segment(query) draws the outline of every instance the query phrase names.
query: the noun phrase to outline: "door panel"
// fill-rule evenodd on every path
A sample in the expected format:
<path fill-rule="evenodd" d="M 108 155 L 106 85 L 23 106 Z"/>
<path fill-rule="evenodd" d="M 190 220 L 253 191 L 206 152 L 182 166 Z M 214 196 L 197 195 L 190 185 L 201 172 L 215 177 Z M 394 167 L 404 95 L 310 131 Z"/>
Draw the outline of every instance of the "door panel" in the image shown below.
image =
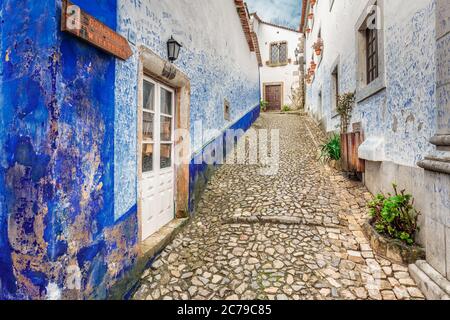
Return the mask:
<path fill-rule="evenodd" d="M 173 113 L 174 109 L 174 91 L 148 78 L 144 79 L 144 106 L 142 111 L 142 117 L 143 121 L 141 134 L 142 138 L 142 147 L 141 157 L 142 165 L 141 192 L 142 235 L 143 241 L 156 232 L 174 218 L 174 168 L 173 163 L 174 121 Z"/>
<path fill-rule="evenodd" d="M 266 85 L 265 88 L 265 99 L 268 103 L 267 110 L 270 111 L 280 111 L 281 109 L 281 104 L 282 98 L 281 100 L 282 89 L 281 85 Z"/>

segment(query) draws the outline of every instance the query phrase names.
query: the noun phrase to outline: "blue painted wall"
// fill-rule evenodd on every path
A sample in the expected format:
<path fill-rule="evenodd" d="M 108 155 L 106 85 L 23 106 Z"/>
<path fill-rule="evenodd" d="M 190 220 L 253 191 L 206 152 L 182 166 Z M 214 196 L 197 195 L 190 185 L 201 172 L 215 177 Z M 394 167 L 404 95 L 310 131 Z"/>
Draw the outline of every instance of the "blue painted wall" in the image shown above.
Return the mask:
<path fill-rule="evenodd" d="M 137 234 L 136 207 L 132 207 L 118 222 L 114 218 L 114 95 L 115 59 L 86 44 L 59 32 L 61 2 L 49 0 L 41 1 L 23 1 L 5 0 L 2 4 L 2 19 L 11 23 L 2 23 L 1 117 L 0 144 L 0 202 L 1 206 L 0 227 L 0 260 L 1 298 L 30 298 L 63 297 L 68 298 L 105 297 L 111 284 L 133 264 Z M 116 0 L 91 1 L 79 0 L 74 2 L 112 28 L 116 27 Z"/>
<path fill-rule="evenodd" d="M 207 144 L 197 153 L 193 155 L 189 168 L 189 174 L 190 178 L 189 183 L 189 211 L 194 214 L 195 207 L 198 202 L 203 190 L 209 181 L 212 171 L 218 168 L 221 164 L 219 163 L 209 164 L 204 161 L 208 157 L 211 152 L 217 152 L 221 146 L 222 148 L 222 154 L 224 159 L 227 154 L 226 147 L 234 137 L 234 136 L 228 139 L 226 131 Z M 260 114 L 260 105 L 253 109 L 229 127 L 228 130 L 241 130 L 245 131 L 249 129 L 253 123 L 257 120 Z"/>

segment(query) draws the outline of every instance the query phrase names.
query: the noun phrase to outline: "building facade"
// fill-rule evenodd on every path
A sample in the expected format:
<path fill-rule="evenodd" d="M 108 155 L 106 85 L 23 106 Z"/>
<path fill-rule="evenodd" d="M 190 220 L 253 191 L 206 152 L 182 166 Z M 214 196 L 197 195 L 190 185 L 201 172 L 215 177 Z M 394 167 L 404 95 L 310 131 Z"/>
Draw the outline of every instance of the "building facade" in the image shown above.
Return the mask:
<path fill-rule="evenodd" d="M 106 298 L 115 284 L 133 270 L 145 252 L 143 241 L 173 219 L 187 217 L 194 212 L 197 200 L 217 163 L 205 161 L 205 154 L 217 149 L 214 143 L 223 141 L 226 128 L 246 130 L 258 116 L 260 99 L 258 62 L 247 10 L 241 0 L 200 1 L 122 0 L 72 0 L 68 5 L 92 16 L 91 24 L 114 39 L 121 35 L 131 50 L 130 58 L 120 59 L 104 51 L 117 49 L 117 42 L 104 45 L 102 50 L 60 29 L 67 3 L 61 0 L 23 1 L 3 0 L 0 7 L 1 23 L 0 121 L 0 299 L 65 299 Z M 167 42 L 172 37 L 182 44 L 178 60 L 171 64 L 167 57 Z"/>
<path fill-rule="evenodd" d="M 296 30 L 263 21 L 256 13 L 251 14 L 253 30 L 258 40 L 262 63 L 260 70 L 260 76 L 262 99 L 268 103 L 267 111 L 281 111 L 285 105 L 292 109 L 297 109 L 301 106 L 298 96 L 302 96 L 300 78 L 297 58 L 298 59 L 300 54 L 298 51 L 302 35 Z"/>
<path fill-rule="evenodd" d="M 304 2 L 301 28 L 306 35 L 305 52 L 307 81 L 306 98 L 306 109 L 319 120 L 327 132 L 338 131 L 341 119 L 336 110 L 338 94 L 355 93 L 356 103 L 351 115 L 349 130 L 362 130 L 366 140 L 359 148 L 359 157 L 365 160 L 364 182 L 372 193 L 393 191 L 391 185 L 395 182 L 414 196 L 417 208 L 421 211 L 419 241 L 426 249 L 428 263 L 444 277 L 450 278 L 450 219 L 450 173 L 448 152 L 450 123 L 450 111 L 447 97 L 450 92 L 448 86 L 449 44 L 449 5 L 447 1 L 433 0 L 393 1 L 379 0 L 317 0 Z"/>

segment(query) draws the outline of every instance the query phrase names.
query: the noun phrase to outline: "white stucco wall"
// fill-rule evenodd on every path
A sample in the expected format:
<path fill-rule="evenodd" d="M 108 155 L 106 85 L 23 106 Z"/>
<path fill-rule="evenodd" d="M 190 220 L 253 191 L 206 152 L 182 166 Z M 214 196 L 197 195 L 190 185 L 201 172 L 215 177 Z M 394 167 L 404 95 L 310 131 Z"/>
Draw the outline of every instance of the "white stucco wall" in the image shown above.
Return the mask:
<path fill-rule="evenodd" d="M 260 69 L 261 93 L 263 93 L 263 87 L 265 83 L 284 82 L 284 88 L 282 105 L 286 104 L 288 105 L 292 105 L 292 99 L 291 88 L 294 88 L 299 85 L 299 76 L 294 74 L 294 72 L 298 71 L 298 65 L 295 64 L 295 50 L 299 44 L 301 35 L 300 33 L 258 22 L 255 18 L 252 18 L 254 31 L 257 34 L 260 48 L 263 66 Z M 270 67 L 265 63 L 270 60 L 270 43 L 279 41 L 287 41 L 288 45 L 288 59 L 292 59 L 289 65 L 277 67 Z"/>
<path fill-rule="evenodd" d="M 192 155 L 203 148 L 205 144 L 213 139 L 222 131 L 258 105 L 260 97 L 258 61 L 255 53 L 250 50 L 233 0 L 138 0 L 119 0 L 118 5 L 118 18 L 117 31 L 129 40 L 135 54 L 127 61 L 118 61 L 116 67 L 115 154 L 115 210 L 118 217 L 136 203 L 137 123 L 137 91 L 138 49 L 142 44 L 167 60 L 167 40 L 172 36 L 183 45 L 179 58 L 174 64 L 190 78 L 191 90 L 190 123 Z M 231 121 L 224 120 L 224 98 L 230 102 L 231 110 Z M 193 136 L 195 126 L 200 121 L 202 125 L 203 134 Z"/>
<path fill-rule="evenodd" d="M 352 114 L 352 123 L 361 122 L 366 139 L 373 138 L 384 140 L 384 162 L 366 162 L 365 182 L 371 193 L 392 192 L 392 183 L 396 183 L 414 196 L 417 209 L 424 213 L 430 198 L 424 180 L 424 172 L 416 163 L 436 148 L 428 142 L 436 131 L 436 83 L 435 0 L 384 0 L 384 9 L 382 13 L 384 18 L 384 40 L 385 88 L 364 100 L 358 101 Z M 314 22 L 311 33 L 306 36 L 305 51 L 306 66 L 308 67 L 313 55 L 313 43 L 317 40 L 320 29 L 324 45 L 322 59 L 319 64 L 313 81 L 306 89 L 306 109 L 322 121 L 327 131 L 339 131 L 340 117 L 333 117 L 332 104 L 333 87 L 332 82 L 332 69 L 338 61 L 340 94 L 355 91 L 357 87 L 357 49 L 356 28 L 358 21 L 369 1 L 365 0 L 335 0 L 331 11 L 329 1 L 319 0 L 314 10 Z M 424 215 L 419 222 L 422 227 L 418 241 L 424 243 L 428 232 L 424 226 Z M 319 92 L 322 92 L 322 113 L 319 112 Z M 313 58 L 318 62 L 317 55 Z"/>

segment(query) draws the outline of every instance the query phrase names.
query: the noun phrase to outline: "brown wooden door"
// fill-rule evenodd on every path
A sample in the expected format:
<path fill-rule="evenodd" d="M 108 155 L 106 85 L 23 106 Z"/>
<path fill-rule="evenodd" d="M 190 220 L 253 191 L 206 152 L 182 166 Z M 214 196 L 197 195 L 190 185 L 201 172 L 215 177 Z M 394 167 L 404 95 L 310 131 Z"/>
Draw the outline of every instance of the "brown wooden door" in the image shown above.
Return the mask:
<path fill-rule="evenodd" d="M 281 109 L 281 99 L 282 89 L 281 85 L 266 85 L 265 90 L 265 100 L 268 102 L 267 111 L 280 111 Z"/>

